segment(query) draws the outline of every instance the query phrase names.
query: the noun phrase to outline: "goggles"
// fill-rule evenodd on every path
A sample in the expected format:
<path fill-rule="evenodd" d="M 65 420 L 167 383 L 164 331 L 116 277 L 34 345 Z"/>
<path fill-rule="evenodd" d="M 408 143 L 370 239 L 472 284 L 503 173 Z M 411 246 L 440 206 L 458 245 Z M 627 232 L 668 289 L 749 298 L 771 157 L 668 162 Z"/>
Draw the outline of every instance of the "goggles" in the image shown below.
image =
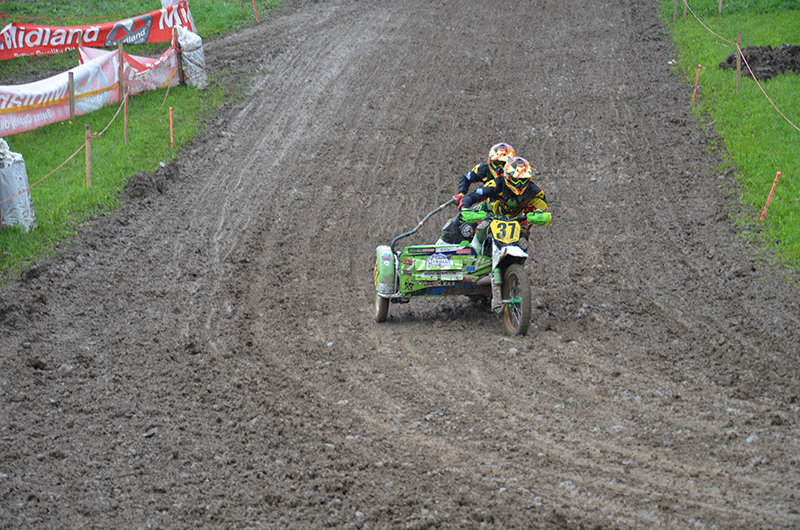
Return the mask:
<path fill-rule="evenodd" d="M 505 163 L 506 162 L 501 161 L 493 161 L 489 164 L 494 173 L 499 174 L 497 175 L 502 175 L 506 172 L 504 171 Z"/>
<path fill-rule="evenodd" d="M 513 179 L 507 178 L 506 183 L 509 189 L 517 195 L 521 195 L 527 188 L 531 180 L 528 178 Z"/>

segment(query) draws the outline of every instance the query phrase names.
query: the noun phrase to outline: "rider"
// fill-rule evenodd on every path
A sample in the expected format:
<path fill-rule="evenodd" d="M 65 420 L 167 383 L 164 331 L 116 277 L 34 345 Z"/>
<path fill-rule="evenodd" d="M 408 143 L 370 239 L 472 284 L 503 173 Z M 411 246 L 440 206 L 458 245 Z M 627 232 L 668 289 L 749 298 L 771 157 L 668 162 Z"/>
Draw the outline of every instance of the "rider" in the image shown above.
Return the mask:
<path fill-rule="evenodd" d="M 546 202 L 544 191 L 538 186 L 532 182 L 532 170 L 529 162 L 521 157 L 514 157 L 505 165 L 504 176 L 489 181 L 473 192 L 466 194 L 461 201 L 461 210 L 468 209 L 479 202 L 478 209 L 509 217 L 516 217 L 524 213 L 534 212 L 536 214 L 532 222 L 544 226 L 550 223 L 551 215 Z"/>
<path fill-rule="evenodd" d="M 493 179 L 474 191 L 465 195 L 460 202 L 460 210 L 471 209 L 477 211 L 486 211 L 495 215 L 514 217 L 531 212 L 535 214 L 531 221 L 535 224 L 546 226 L 551 222 L 551 216 L 543 190 L 532 182 L 532 170 L 529 162 L 522 157 L 514 157 L 504 166 L 504 176 Z M 476 227 L 463 222 L 457 230 L 443 230 L 439 243 L 458 243 L 474 235 Z M 529 226 L 526 219 L 520 223 L 526 240 Z M 458 227 L 460 222 L 460 214 L 446 224 L 445 229 L 451 224 Z"/>
<path fill-rule="evenodd" d="M 470 171 L 462 175 L 459 182 L 458 193 L 455 197 L 457 201 L 457 205 L 460 209 L 460 202 L 464 195 L 468 193 L 471 183 L 484 183 L 496 178 L 504 176 L 504 166 L 510 159 L 516 156 L 514 148 L 505 142 L 501 142 L 492 146 L 489 152 L 487 163 L 482 163 L 477 165 Z"/>
<path fill-rule="evenodd" d="M 504 141 L 493 145 L 489 152 L 487 162 L 475 165 L 471 170 L 461 176 L 458 187 L 458 192 L 454 197 L 456 201 L 456 205 L 460 210 L 462 197 L 469 192 L 469 188 L 472 183 L 484 184 L 493 179 L 504 176 L 504 167 L 508 160 L 515 156 L 515 149 Z M 469 235 L 458 236 L 457 232 L 459 225 L 459 220 L 457 216 L 447 221 L 442 230 L 441 243 L 457 243 Z"/>

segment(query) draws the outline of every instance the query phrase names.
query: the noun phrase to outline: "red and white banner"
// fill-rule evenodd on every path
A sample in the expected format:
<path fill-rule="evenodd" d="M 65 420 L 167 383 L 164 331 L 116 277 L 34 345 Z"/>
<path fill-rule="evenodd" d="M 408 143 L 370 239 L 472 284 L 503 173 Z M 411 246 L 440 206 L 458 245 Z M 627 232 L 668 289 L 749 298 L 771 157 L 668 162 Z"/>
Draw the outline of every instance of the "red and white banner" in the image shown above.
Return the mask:
<path fill-rule="evenodd" d="M 180 26 L 195 32 L 191 15 L 186 1 L 181 1 L 171 6 L 120 21 L 85 26 L 63 27 L 52 27 L 14 22 L 5 26 L 0 32 L 0 61 L 25 56 L 35 56 L 54 55 L 77 49 L 81 40 L 83 46 L 98 47 L 115 47 L 119 42 L 128 43 L 168 42 L 172 39 L 173 27 Z"/>
<path fill-rule="evenodd" d="M 0 137 L 31 130 L 49 124 L 70 120 L 69 72 L 64 72 L 50 78 L 25 85 L 0 86 Z M 89 49 L 80 49 L 82 65 L 72 69 L 75 89 L 75 115 L 83 115 L 120 101 L 119 80 L 119 52 Z M 176 49 L 172 47 L 157 59 L 133 56 L 123 53 L 123 74 L 130 93 L 135 94 L 168 86 L 176 86 L 179 81 L 177 74 L 178 58 Z"/>
<path fill-rule="evenodd" d="M 174 46 L 157 58 L 141 57 L 124 53 L 123 74 L 128 93 L 132 95 L 178 85 L 180 80 L 178 76 L 178 53 Z M 119 52 L 83 48 L 79 49 L 81 64 L 87 64 L 91 62 L 100 61 L 105 64 L 111 62 L 117 73 L 118 58 Z M 119 80 L 117 74 L 114 74 L 114 82 L 111 86 L 118 89 Z M 119 101 L 118 97 L 109 101 L 105 104 L 115 103 Z"/>

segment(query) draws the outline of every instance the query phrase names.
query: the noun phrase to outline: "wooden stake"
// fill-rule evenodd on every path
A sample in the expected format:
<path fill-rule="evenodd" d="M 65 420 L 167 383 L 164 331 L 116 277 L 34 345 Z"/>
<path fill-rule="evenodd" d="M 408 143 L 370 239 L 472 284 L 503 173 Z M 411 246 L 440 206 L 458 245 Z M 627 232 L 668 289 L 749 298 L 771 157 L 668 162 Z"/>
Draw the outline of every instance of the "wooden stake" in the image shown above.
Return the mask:
<path fill-rule="evenodd" d="M 68 73 L 68 85 L 69 99 L 70 119 L 75 119 L 75 91 L 74 72 L 70 71 Z"/>
<path fill-rule="evenodd" d="M 118 46 L 119 64 L 118 68 L 119 86 L 119 92 L 120 100 L 123 100 L 126 89 L 125 83 L 124 72 L 124 57 L 123 42 L 124 41 L 120 40 Z"/>
<path fill-rule="evenodd" d="M 736 70 L 737 74 L 736 81 L 736 89 L 737 95 L 740 91 L 740 85 L 741 63 L 741 31 L 737 31 L 737 49 L 736 64 L 737 62 Z"/>
<path fill-rule="evenodd" d="M 124 143 L 127 144 L 128 142 L 128 98 L 126 93 L 124 101 L 124 116 L 123 120 L 124 128 Z"/>
<path fill-rule="evenodd" d="M 86 187 L 91 189 L 91 138 L 92 140 L 91 126 L 87 122 L 86 127 L 85 143 L 86 153 Z"/>
<path fill-rule="evenodd" d="M 176 25 L 173 29 L 174 46 L 176 50 L 177 62 L 177 74 L 179 82 L 179 86 L 183 84 L 183 72 L 181 64 L 182 62 L 182 51 L 181 46 L 178 39 L 178 30 Z"/>
<path fill-rule="evenodd" d="M 678 0 L 674 0 L 673 11 L 673 16 L 672 20 L 674 24 L 676 22 L 677 8 Z"/>
<path fill-rule="evenodd" d="M 685 21 L 687 14 L 688 0 L 683 0 L 683 18 Z"/>
<path fill-rule="evenodd" d="M 718 11 L 719 15 L 721 15 L 722 1 L 723 0 L 718 0 Z"/>

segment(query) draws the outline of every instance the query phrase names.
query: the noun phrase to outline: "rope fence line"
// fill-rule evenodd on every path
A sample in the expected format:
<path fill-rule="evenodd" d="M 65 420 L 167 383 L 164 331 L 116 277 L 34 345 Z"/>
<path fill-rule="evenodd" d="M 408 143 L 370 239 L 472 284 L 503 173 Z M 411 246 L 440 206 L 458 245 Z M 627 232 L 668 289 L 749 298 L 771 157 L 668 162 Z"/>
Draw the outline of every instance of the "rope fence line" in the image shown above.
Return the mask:
<path fill-rule="evenodd" d="M 0 201 L 0 204 L 4 203 L 21 195 L 29 191 L 34 187 L 53 175 L 87 146 L 87 141 L 84 142 L 75 152 L 49 173 L 34 183 L 30 185 L 16 194 Z M 102 136 L 116 119 L 124 106 L 125 102 L 128 98 L 128 95 L 126 94 L 119 106 L 119 107 L 112 119 L 100 133 L 91 133 L 93 137 L 97 137 Z"/>
<path fill-rule="evenodd" d="M 694 12 L 689 5 L 688 0 L 684 0 L 684 5 L 698 22 L 708 31 L 719 39 L 723 41 L 736 46 L 737 52 L 746 65 L 751 76 L 767 100 L 780 115 L 784 120 L 797 130 L 800 131 L 800 128 L 789 119 L 777 106 L 768 95 L 754 74 L 747 61 L 743 53 L 739 43 L 727 39 L 719 35 L 709 28 Z"/>
<path fill-rule="evenodd" d="M 128 94 L 126 93 L 123 98 L 115 114 L 110 121 L 102 131 L 98 133 L 94 133 L 94 136 L 97 137 L 102 136 L 113 123 L 116 119 L 123 108 L 127 99 L 128 99 Z"/>
<path fill-rule="evenodd" d="M 709 28 L 695 13 L 688 4 L 688 0 L 685 0 L 685 4 L 684 4 L 695 19 L 708 31 L 714 35 L 718 38 L 730 44 L 737 44 L 719 35 Z"/>
<path fill-rule="evenodd" d="M 737 37 L 737 42 L 734 42 L 721 36 L 709 28 L 696 14 L 688 4 L 688 0 L 683 0 L 684 8 L 684 20 L 687 8 L 700 25 L 717 38 L 727 43 L 735 45 L 737 56 L 737 94 L 739 91 L 739 59 L 743 60 L 750 75 L 767 100 L 783 119 L 799 132 L 800 128 L 787 117 L 778 107 L 768 95 L 752 70 L 741 48 L 741 31 Z M 782 172 L 778 171 L 763 210 L 759 219 L 759 223 L 763 220 Z M 700 66 L 698 64 L 698 79 L 699 81 Z M 697 81 L 694 88 L 696 92 Z M 721 12 L 721 2 L 720 4 L 720 14 Z M 675 21 L 673 13 L 673 22 Z"/>
<path fill-rule="evenodd" d="M 138 106 L 135 101 L 135 98 L 130 98 L 130 102 L 132 102 L 137 111 L 145 118 L 149 119 L 153 119 L 157 117 L 157 115 L 149 116 L 144 113 Z M 167 89 L 162 103 L 159 107 L 159 109 L 164 107 L 164 105 L 166 102 L 171 86 L 167 83 Z M 171 80 L 174 74 L 167 80 Z M 126 93 L 126 99 L 128 96 Z"/>
<path fill-rule="evenodd" d="M 769 102 L 775 109 L 784 119 L 788 123 L 797 130 L 800 131 L 800 128 L 796 125 L 788 118 L 782 112 L 775 104 L 765 91 L 762 86 L 756 78 L 743 54 L 739 44 L 737 44 L 737 49 L 755 82 L 765 97 Z"/>
<path fill-rule="evenodd" d="M 1 204 L 31 190 L 32 188 L 51 176 L 73 158 L 82 150 L 83 150 L 86 144 L 85 145 L 85 141 L 75 152 L 57 167 L 55 169 L 27 188 L 17 193 L 17 194 L 2 200 L 0 203 Z"/>

